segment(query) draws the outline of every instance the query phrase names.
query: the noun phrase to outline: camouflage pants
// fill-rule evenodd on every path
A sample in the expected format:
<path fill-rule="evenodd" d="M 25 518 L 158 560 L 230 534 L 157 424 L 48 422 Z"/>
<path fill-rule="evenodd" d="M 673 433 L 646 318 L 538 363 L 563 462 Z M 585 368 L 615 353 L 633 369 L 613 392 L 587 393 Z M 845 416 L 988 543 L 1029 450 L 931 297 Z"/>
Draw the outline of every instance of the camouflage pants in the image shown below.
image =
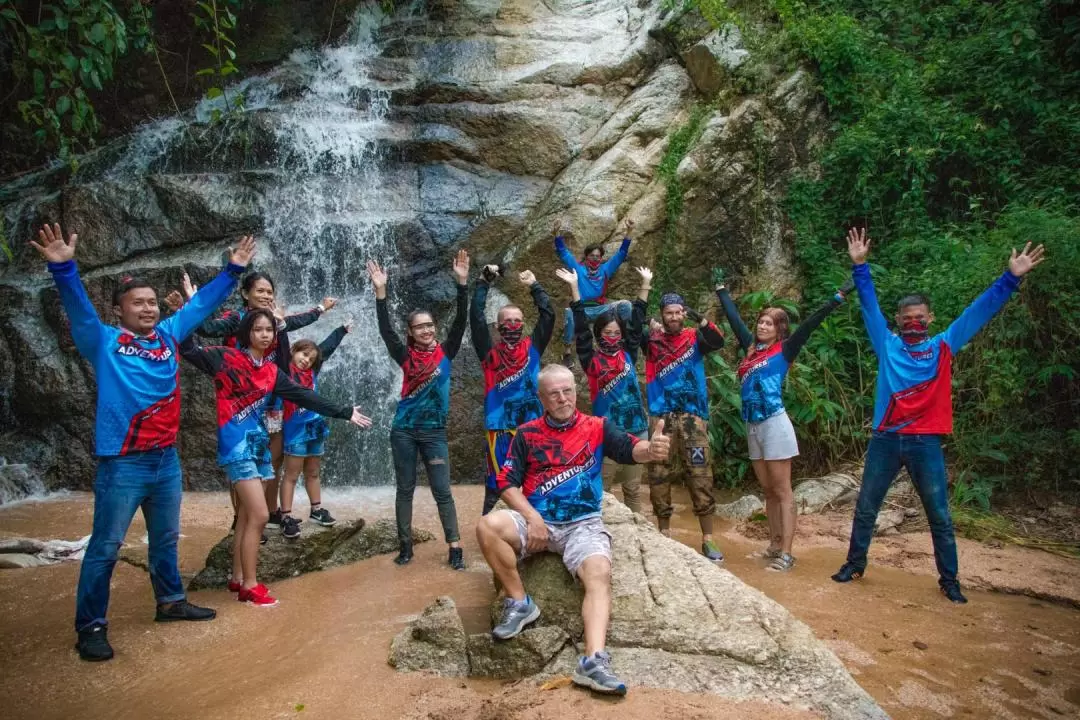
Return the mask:
<path fill-rule="evenodd" d="M 667 463 L 653 463 L 649 465 L 648 476 L 650 487 L 650 498 L 656 518 L 670 518 L 673 512 L 671 501 L 671 481 L 681 463 L 686 465 L 686 484 L 692 500 L 695 516 L 710 516 L 715 510 L 715 496 L 707 422 L 698 416 L 686 413 L 670 413 L 650 419 L 650 438 L 653 434 L 656 423 L 661 419 L 665 420 L 664 434 L 671 439 L 670 455 Z"/>

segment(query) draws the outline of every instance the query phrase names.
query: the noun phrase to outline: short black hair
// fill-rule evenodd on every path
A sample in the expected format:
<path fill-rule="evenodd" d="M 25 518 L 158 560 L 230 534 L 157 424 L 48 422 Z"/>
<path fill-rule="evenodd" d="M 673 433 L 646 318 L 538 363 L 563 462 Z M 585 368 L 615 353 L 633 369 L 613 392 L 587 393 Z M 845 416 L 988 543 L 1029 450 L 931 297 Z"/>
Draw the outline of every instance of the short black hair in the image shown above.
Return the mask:
<path fill-rule="evenodd" d="M 150 283 L 142 279 L 129 276 L 125 276 L 121 280 L 119 284 L 114 290 L 112 296 L 112 304 L 116 306 L 120 305 L 122 298 L 130 291 L 136 289 L 145 288 L 154 289 Z"/>
<path fill-rule="evenodd" d="M 601 255 L 604 256 L 605 252 L 602 244 L 590 244 L 584 248 L 582 257 L 585 258 L 595 250 L 599 250 Z"/>
<path fill-rule="evenodd" d="M 925 305 L 930 311 L 931 307 L 931 303 L 928 297 L 920 293 L 912 293 L 902 297 L 898 303 L 897 311 L 899 312 L 907 307 L 921 305 Z"/>
<path fill-rule="evenodd" d="M 594 337 L 597 341 L 601 338 L 603 330 L 607 325 L 613 321 L 617 323 L 623 338 L 626 339 L 627 333 L 626 323 L 619 314 L 612 309 L 607 309 L 593 321 L 592 332 Z"/>
<path fill-rule="evenodd" d="M 251 309 L 244 315 L 236 332 L 235 336 L 238 347 L 245 348 L 250 347 L 250 338 L 252 330 L 256 320 L 261 317 L 267 318 L 270 322 L 272 327 L 276 329 L 277 325 L 277 321 L 273 314 L 270 310 L 263 308 Z"/>

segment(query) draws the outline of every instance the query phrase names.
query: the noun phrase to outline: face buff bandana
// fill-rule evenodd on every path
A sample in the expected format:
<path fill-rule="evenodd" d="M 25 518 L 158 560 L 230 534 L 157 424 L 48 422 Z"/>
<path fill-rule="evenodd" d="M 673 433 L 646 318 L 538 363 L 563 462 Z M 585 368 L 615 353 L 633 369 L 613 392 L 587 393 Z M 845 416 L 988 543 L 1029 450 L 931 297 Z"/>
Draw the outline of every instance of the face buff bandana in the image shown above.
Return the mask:
<path fill-rule="evenodd" d="M 904 323 L 899 334 L 906 344 L 917 344 L 925 341 L 928 337 L 928 324 L 920 320 L 911 320 Z"/>
<path fill-rule="evenodd" d="M 623 338 L 611 338 L 601 335 L 598 341 L 598 346 L 601 352 L 608 355 L 614 355 L 623 350 L 624 346 Z"/>
<path fill-rule="evenodd" d="M 507 320 L 498 324 L 498 330 L 503 341 L 510 345 L 514 345 L 521 341 L 523 333 L 523 322 L 518 320 Z"/>
<path fill-rule="evenodd" d="M 602 259 L 597 259 L 587 258 L 584 263 L 585 267 L 591 272 L 594 272 L 598 270 L 602 263 Z"/>

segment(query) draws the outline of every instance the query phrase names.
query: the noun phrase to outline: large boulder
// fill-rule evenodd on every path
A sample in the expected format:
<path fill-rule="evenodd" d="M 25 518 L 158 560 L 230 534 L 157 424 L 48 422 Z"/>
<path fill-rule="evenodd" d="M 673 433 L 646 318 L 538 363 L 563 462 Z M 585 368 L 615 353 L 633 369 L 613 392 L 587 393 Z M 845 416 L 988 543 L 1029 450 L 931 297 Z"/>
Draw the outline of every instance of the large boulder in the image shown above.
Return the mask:
<path fill-rule="evenodd" d="M 810 514 L 820 512 L 840 499 L 851 495 L 852 491 L 857 491 L 859 484 L 852 474 L 841 472 L 834 472 L 820 478 L 804 480 L 794 488 L 793 495 L 797 511 L 801 514 Z"/>
<path fill-rule="evenodd" d="M 616 671 L 631 686 L 660 688 L 695 693 L 712 693 L 739 700 L 783 701 L 837 719 L 887 718 L 886 714 L 852 678 L 834 654 L 784 608 L 685 545 L 661 536 L 647 520 L 630 512 L 610 494 L 604 494 L 603 517 L 613 540 L 612 603 L 608 645 Z M 504 644 L 470 637 L 467 642 L 471 675 L 546 678 L 568 672 L 582 640 L 581 606 L 582 592 L 554 554 L 542 554 L 525 560 L 520 569 L 524 584 L 541 609 L 541 617 L 531 629 Z M 502 609 L 501 597 L 492 602 L 493 620 Z M 543 670 L 537 671 L 542 659 L 548 660 Z"/>
<path fill-rule="evenodd" d="M 393 639 L 388 660 L 390 665 L 403 672 L 416 671 L 426 671 L 445 676 L 464 676 L 470 674 L 465 631 L 452 598 L 444 596 L 439 598 Z"/>
<path fill-rule="evenodd" d="M 396 552 L 399 546 L 394 521 L 384 518 L 368 526 L 363 519 L 339 523 L 331 528 L 324 528 L 308 522 L 303 525 L 300 539 L 286 540 L 277 532 L 268 533 L 268 543 L 260 548 L 257 572 L 261 579 L 273 581 L 356 562 L 381 554 Z M 209 551 L 205 566 L 188 585 L 189 590 L 225 587 L 231 574 L 233 534 L 229 534 Z M 413 528 L 413 543 L 422 543 L 434 538 L 429 531 Z"/>

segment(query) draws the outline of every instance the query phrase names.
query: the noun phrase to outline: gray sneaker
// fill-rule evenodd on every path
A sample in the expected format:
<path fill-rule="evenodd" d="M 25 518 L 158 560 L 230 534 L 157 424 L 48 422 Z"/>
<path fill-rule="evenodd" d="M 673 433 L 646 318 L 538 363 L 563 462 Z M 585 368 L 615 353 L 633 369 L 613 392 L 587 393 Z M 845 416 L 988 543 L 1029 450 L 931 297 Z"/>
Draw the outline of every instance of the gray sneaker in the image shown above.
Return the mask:
<path fill-rule="evenodd" d="M 529 624 L 534 622 L 540 617 L 540 609 L 528 595 L 524 603 L 519 603 L 508 597 L 504 599 L 503 613 L 499 623 L 493 628 L 492 633 L 496 639 L 505 640 L 515 637 Z"/>
<path fill-rule="evenodd" d="M 577 685 L 588 688 L 599 693 L 619 695 L 625 695 L 627 691 L 626 685 L 612 672 L 610 655 L 605 651 L 600 651 L 589 657 L 580 657 L 575 671 L 572 677 L 572 682 Z"/>

